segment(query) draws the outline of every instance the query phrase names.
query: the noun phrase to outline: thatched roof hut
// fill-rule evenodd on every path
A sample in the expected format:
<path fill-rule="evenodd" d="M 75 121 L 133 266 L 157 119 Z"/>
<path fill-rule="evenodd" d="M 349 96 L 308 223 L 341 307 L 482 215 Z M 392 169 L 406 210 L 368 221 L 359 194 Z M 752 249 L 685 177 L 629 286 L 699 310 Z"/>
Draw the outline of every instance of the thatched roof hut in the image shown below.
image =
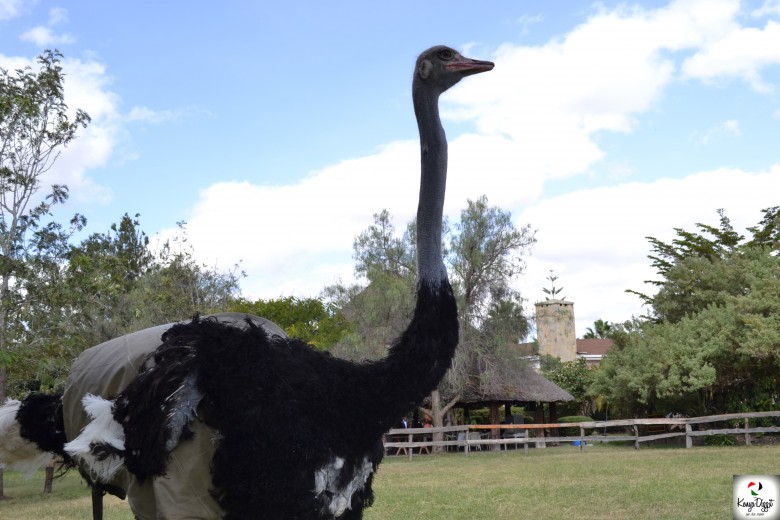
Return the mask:
<path fill-rule="evenodd" d="M 463 408 L 467 416 L 469 409 L 482 408 L 486 407 L 490 409 L 490 422 L 496 425 L 499 421 L 499 406 L 504 405 L 507 411 L 505 415 L 510 416 L 510 410 L 512 405 L 524 406 L 528 411 L 534 411 L 534 422 L 541 423 L 545 422 L 543 403 L 549 403 L 550 413 L 550 422 L 557 421 L 556 403 L 573 401 L 574 397 L 568 392 L 529 367 L 525 367 L 512 381 L 506 381 L 486 387 L 481 387 L 477 381 L 473 381 L 467 388 L 462 397 L 456 406 Z"/>
<path fill-rule="evenodd" d="M 478 384 L 470 384 L 459 403 L 473 408 L 488 405 L 495 402 L 517 404 L 536 402 L 544 403 L 573 401 L 574 397 L 568 392 L 529 367 L 526 367 L 520 375 L 513 381 L 506 381 L 488 388 L 480 388 Z"/>

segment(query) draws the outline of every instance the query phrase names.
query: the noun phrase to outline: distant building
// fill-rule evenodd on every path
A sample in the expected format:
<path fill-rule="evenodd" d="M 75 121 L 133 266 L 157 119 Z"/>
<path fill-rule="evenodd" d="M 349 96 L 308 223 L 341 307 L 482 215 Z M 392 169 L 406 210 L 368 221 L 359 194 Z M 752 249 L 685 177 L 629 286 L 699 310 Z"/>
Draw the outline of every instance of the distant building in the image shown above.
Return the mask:
<path fill-rule="evenodd" d="M 611 339 L 603 338 L 589 338 L 585 339 L 577 339 L 577 352 L 576 354 L 577 358 L 584 358 L 586 362 L 589 366 L 598 366 L 603 358 L 613 345 L 613 341 Z"/>
<path fill-rule="evenodd" d="M 573 361 L 576 357 L 577 350 L 573 307 L 573 303 L 564 300 L 552 299 L 535 304 L 536 311 L 537 339 L 539 346 L 539 355 L 549 355 L 564 361 Z"/>
<path fill-rule="evenodd" d="M 613 344 L 612 339 L 576 339 L 573 303 L 565 300 L 552 299 L 536 303 L 536 317 L 538 356 L 534 351 L 534 343 L 524 343 L 517 346 L 520 353 L 529 360 L 534 368 L 539 372 L 539 357 L 545 355 L 551 356 L 565 362 L 583 358 L 589 366 L 598 366 Z"/>

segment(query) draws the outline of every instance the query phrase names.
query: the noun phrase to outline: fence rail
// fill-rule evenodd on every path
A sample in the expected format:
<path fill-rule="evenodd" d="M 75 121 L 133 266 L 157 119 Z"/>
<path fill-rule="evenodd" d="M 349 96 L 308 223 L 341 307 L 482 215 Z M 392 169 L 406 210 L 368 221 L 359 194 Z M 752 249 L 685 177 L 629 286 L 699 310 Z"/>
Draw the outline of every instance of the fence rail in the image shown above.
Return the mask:
<path fill-rule="evenodd" d="M 487 447 L 497 449 L 522 446 L 527 454 L 530 443 L 539 448 L 547 447 L 545 443 L 575 442 L 583 452 L 588 443 L 599 442 L 633 441 L 637 450 L 643 442 L 679 437 L 685 437 L 686 448 L 692 448 L 694 437 L 714 435 L 744 435 L 746 445 L 752 445 L 751 435 L 759 433 L 780 433 L 780 426 L 750 427 L 750 419 L 780 417 L 780 411 L 740 413 L 687 418 L 646 418 L 570 423 L 528 424 L 472 425 L 430 428 L 392 429 L 384 436 L 384 447 L 388 453 L 405 454 L 411 459 L 415 448 L 419 453 L 430 452 L 432 448 L 462 448 L 467 457 L 471 450 Z M 693 426 L 713 423 L 741 421 L 743 426 L 714 429 L 694 430 Z M 546 431 L 558 433 L 561 428 L 579 428 L 579 435 L 569 436 L 554 435 L 548 437 Z M 607 434 L 608 428 L 622 428 L 624 432 Z M 435 434 L 441 434 L 442 440 L 434 440 Z M 654 433 L 661 426 L 665 433 Z M 488 438 L 479 432 L 491 432 Z M 600 429 L 603 433 L 592 433 Z M 586 436 L 586 429 L 592 431 Z M 531 436 L 531 431 L 537 435 Z"/>

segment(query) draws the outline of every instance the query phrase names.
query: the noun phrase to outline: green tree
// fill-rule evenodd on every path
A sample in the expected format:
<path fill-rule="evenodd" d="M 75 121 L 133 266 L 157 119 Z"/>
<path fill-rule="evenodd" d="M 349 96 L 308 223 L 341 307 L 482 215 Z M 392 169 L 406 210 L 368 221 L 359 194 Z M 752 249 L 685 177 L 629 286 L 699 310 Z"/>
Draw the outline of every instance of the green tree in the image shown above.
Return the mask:
<path fill-rule="evenodd" d="M 349 329 L 349 325 L 342 313 L 338 311 L 334 305 L 327 305 L 319 299 L 307 298 L 283 297 L 285 298 L 250 301 L 241 298 L 230 304 L 229 311 L 258 315 L 270 320 L 280 326 L 285 332 L 290 337 L 302 340 L 320 349 L 328 349 L 338 342 Z"/>
<path fill-rule="evenodd" d="M 780 206 L 773 206 L 762 210 L 763 214 L 763 219 L 755 226 L 747 228 L 752 233 L 752 237 L 745 245 L 752 247 L 762 247 L 767 249 L 776 254 L 780 249 Z"/>
<path fill-rule="evenodd" d="M 507 344 L 514 343 L 528 334 L 529 324 L 523 312 L 522 299 L 517 291 L 512 288 L 512 283 L 525 267 L 523 259 L 535 242 L 535 231 L 528 225 L 517 229 L 512 222 L 510 212 L 489 206 L 487 198 L 483 196 L 475 201 L 470 200 L 448 235 L 450 245 L 447 256 L 454 289 L 458 298 L 461 329 L 460 341 L 453 365 L 442 386 L 443 393 L 450 401 L 443 407 L 444 411 L 454 404 L 466 385 L 475 385 L 484 393 L 494 393 L 520 372 L 517 360 L 506 348 Z"/>
<path fill-rule="evenodd" d="M 58 278 L 57 265 L 70 233 L 56 222 L 43 222 L 51 216 L 52 207 L 67 200 L 68 192 L 66 185 L 52 185 L 48 194 L 41 198 L 42 177 L 54 164 L 62 148 L 75 138 L 77 129 L 87 125 L 89 118 L 85 112 L 77 110 L 72 120 L 68 116 L 67 106 L 64 101 L 62 55 L 56 51 L 45 51 L 38 59 L 39 70 L 35 73 L 31 68 L 19 69 L 12 73 L 4 69 L 0 70 L 0 405 L 6 401 L 8 378 L 8 365 L 15 353 L 25 345 L 21 336 L 25 331 L 21 317 L 23 307 L 36 304 L 45 305 L 45 299 Z M 85 220 L 77 215 L 71 222 L 72 228 L 80 228 Z M 2 472 L 0 468 L 0 498 L 3 497 Z"/>
<path fill-rule="evenodd" d="M 572 361 L 562 362 L 558 359 L 547 356 L 548 359 L 543 360 L 542 365 L 545 377 L 570 393 L 575 399 L 575 403 L 579 409 L 578 414 L 584 416 L 591 416 L 594 410 L 593 400 L 589 394 L 589 391 L 593 377 L 594 369 L 589 368 L 586 361 L 581 358 Z"/>
<path fill-rule="evenodd" d="M 414 292 L 416 275 L 414 224 L 409 224 L 404 234 L 398 238 L 391 216 L 386 209 L 373 215 L 374 223 L 355 238 L 353 245 L 353 257 L 355 261 L 355 275 L 367 285 L 346 286 L 342 284 L 336 284 L 325 289 L 322 296 L 352 325 L 335 346 L 333 354 L 357 361 L 383 358 L 388 346 L 404 329 L 411 317 L 415 305 Z"/>
<path fill-rule="evenodd" d="M 586 328 L 586 332 L 583 336 L 584 339 L 603 339 L 610 338 L 613 331 L 613 327 L 611 323 L 608 322 L 601 319 L 597 319 L 594 323 L 595 326 Z"/>
<path fill-rule="evenodd" d="M 512 224 L 510 213 L 489 206 L 486 197 L 469 202 L 458 223 L 451 227 L 445 223 L 445 243 L 443 248 L 459 306 L 461 328 L 460 343 L 451 369 L 442 385 L 431 396 L 431 408 L 425 411 L 433 417 L 435 425 L 441 425 L 445 414 L 457 401 L 460 393 L 470 381 L 486 389 L 499 385 L 519 372 L 515 357 L 511 356 L 506 346 L 527 335 L 528 323 L 523 311 L 522 298 L 512 287 L 512 281 L 525 268 L 522 259 L 535 242 L 534 231 L 528 226 L 518 229 Z M 387 210 L 374 215 L 374 224 L 356 238 L 354 245 L 357 275 L 367 282 L 366 286 L 347 287 L 339 284 L 326 289 L 325 296 L 335 303 L 354 327 L 343 337 L 333 351 L 339 355 L 361 360 L 382 357 L 390 344 L 406 327 L 413 311 L 416 268 L 414 260 L 415 226 L 411 222 L 403 235 L 398 237 Z"/>
<path fill-rule="evenodd" d="M 652 311 L 652 319 L 657 322 L 668 321 L 677 321 L 700 310 L 711 302 L 710 295 L 724 292 L 733 293 L 742 282 L 729 279 L 721 280 L 716 277 L 699 282 L 696 277 L 712 264 L 717 262 L 736 250 L 745 237 L 734 230 L 723 208 L 717 211 L 720 218 L 719 227 L 700 223 L 695 224 L 697 231 L 690 232 L 680 228 L 675 228 L 676 238 L 667 243 L 653 237 L 647 237 L 653 250 L 649 256 L 652 266 L 656 269 L 661 280 L 650 280 L 645 282 L 657 288 L 656 294 L 652 297 L 636 291 L 628 291 L 637 294 Z"/>
<path fill-rule="evenodd" d="M 93 233 L 78 246 L 70 249 L 66 273 L 70 306 L 69 319 L 63 323 L 68 329 L 62 338 L 71 338 L 76 354 L 80 346 L 97 344 L 117 336 L 131 328 L 139 309 L 130 308 L 128 295 L 136 289 L 140 279 L 154 267 L 155 257 L 148 247 L 149 239 L 141 229 L 138 214 L 131 218 L 126 212 L 117 224 L 112 224 L 107 233 Z"/>
<path fill-rule="evenodd" d="M 397 237 L 391 216 L 387 210 L 383 209 L 380 213 L 373 215 L 374 223 L 356 237 L 353 244 L 353 257 L 355 261 L 355 274 L 370 281 L 380 272 L 408 278 L 416 275 L 414 231 L 410 226 L 403 237 Z"/>
<path fill-rule="evenodd" d="M 591 391 L 627 413 L 674 410 L 695 413 L 753 411 L 773 408 L 780 399 L 780 385 L 776 376 L 780 369 L 780 258 L 777 254 L 777 208 L 767 208 L 759 225 L 748 229 L 753 236 L 747 239 L 733 231 L 723 211 L 719 211 L 720 227 L 696 225 L 708 235 L 677 230 L 678 239 L 670 244 L 651 241 L 655 252 L 663 250 L 668 263 L 660 265 L 657 254 L 651 257 L 663 278 L 655 283 L 659 291 L 646 301 L 652 305 L 652 319 L 634 321 L 618 327 L 612 335 L 615 345 L 602 364 Z"/>
<path fill-rule="evenodd" d="M 65 251 L 69 230 L 54 222 L 44 223 L 55 205 L 63 203 L 68 197 L 67 186 L 51 185 L 49 193 L 41 198 L 42 177 L 53 166 L 62 148 L 75 138 L 78 129 L 87 125 L 90 117 L 79 109 L 71 120 L 68 115 L 68 108 L 64 101 L 62 55 L 56 51 L 45 51 L 38 59 L 39 70 L 35 73 L 30 67 L 12 72 L 0 69 L 0 254 L 0 351 L 0 404 L 6 400 L 7 364 L 13 350 L 20 347 L 18 313 L 23 306 L 46 293 L 45 281 L 57 276 L 55 266 Z M 85 220 L 77 215 L 71 222 L 72 228 L 80 228 Z"/>
<path fill-rule="evenodd" d="M 206 313 L 226 311 L 238 296 L 238 282 L 242 274 L 237 267 L 226 272 L 200 264 L 194 258 L 194 251 L 186 244 L 186 232 L 182 223 L 182 235 L 156 252 L 149 251 L 147 235 L 141 230 L 138 218 L 130 218 L 127 214 L 106 233 L 94 233 L 78 245 L 70 247 L 66 262 L 60 261 L 59 282 L 44 284 L 51 289 L 46 298 L 37 298 L 41 303 L 29 303 L 21 308 L 21 319 L 14 322 L 24 325 L 17 336 L 26 348 L 17 352 L 10 376 L 10 388 L 19 395 L 31 390 L 61 389 L 73 359 L 86 348 L 136 330 L 189 318 L 198 312 Z"/>
<path fill-rule="evenodd" d="M 511 283 L 523 270 L 525 266 L 521 256 L 526 254 L 535 242 L 535 231 L 528 225 L 517 230 L 511 220 L 511 213 L 488 205 L 487 197 L 483 196 L 475 201 L 467 200 L 467 206 L 461 213 L 460 220 L 448 234 L 450 246 L 447 258 L 452 276 L 452 281 L 461 297 L 460 306 L 462 319 L 478 322 L 487 315 L 492 303 L 512 294 Z"/>
<path fill-rule="evenodd" d="M 550 270 L 550 275 L 547 279 L 549 280 L 551 285 L 549 289 L 547 288 L 542 288 L 542 291 L 546 294 L 550 296 L 544 298 L 548 300 L 552 298 L 552 299 L 556 299 L 565 300 L 565 296 L 559 296 L 562 291 L 563 291 L 563 287 L 556 288 L 555 283 L 559 277 L 555 276 L 553 270 Z"/>
<path fill-rule="evenodd" d="M 227 271 L 198 262 L 195 256 L 195 252 L 188 242 L 185 222 L 178 222 L 180 233 L 176 238 L 164 244 L 155 255 L 153 261 L 134 282 L 132 289 L 127 295 L 126 306 L 132 310 L 133 318 L 129 325 L 132 331 L 190 317 L 197 313 L 210 313 L 226 311 L 239 294 L 239 281 L 245 274 L 237 264 Z M 123 329 L 120 333 L 130 332 Z"/>

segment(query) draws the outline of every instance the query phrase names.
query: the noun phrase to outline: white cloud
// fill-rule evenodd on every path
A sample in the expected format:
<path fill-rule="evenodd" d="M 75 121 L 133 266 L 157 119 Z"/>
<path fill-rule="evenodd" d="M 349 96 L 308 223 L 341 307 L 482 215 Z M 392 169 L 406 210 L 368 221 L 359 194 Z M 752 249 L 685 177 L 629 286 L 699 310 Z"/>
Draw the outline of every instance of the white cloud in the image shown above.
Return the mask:
<path fill-rule="evenodd" d="M 607 164 L 609 174 L 612 179 L 617 180 L 624 180 L 631 177 L 638 172 L 637 166 L 624 161 L 609 161 Z"/>
<path fill-rule="evenodd" d="M 445 116 L 455 119 L 474 119 L 481 134 L 503 136 L 515 144 L 515 163 L 522 166 L 522 170 L 547 179 L 564 178 L 583 173 L 606 157 L 597 140 L 600 134 L 606 132 L 631 133 L 638 124 L 638 116 L 653 108 L 662 97 L 665 90 L 676 78 L 678 68 L 674 52 L 694 50 L 720 40 L 735 31 L 740 2 L 725 0 L 679 0 L 657 10 L 621 7 L 611 11 L 602 10 L 561 38 L 533 47 L 506 44 L 495 52 L 496 69 L 478 81 L 469 81 L 453 93 L 444 111 Z"/>
<path fill-rule="evenodd" d="M 764 81 L 760 73 L 761 69 L 768 66 L 780 64 L 780 23 L 768 21 L 764 28 L 745 27 L 734 29 L 720 39 L 707 43 L 695 54 L 684 62 L 682 66 L 683 76 L 708 81 L 724 78 L 737 77 L 746 81 L 758 92 L 771 92 L 774 87 Z"/>
<path fill-rule="evenodd" d="M 756 18 L 761 18 L 767 16 L 776 15 L 780 16 L 780 0 L 765 0 L 761 7 L 753 11 L 751 15 Z"/>
<path fill-rule="evenodd" d="M 467 199 L 486 194 L 492 204 L 511 209 L 527 207 L 517 218 L 540 228 L 539 245 L 529 264 L 528 286 L 540 290 L 550 268 L 556 269 L 568 296 L 578 302 L 578 325 L 582 330 L 596 319 L 621 320 L 641 312 L 638 299 L 623 292 L 627 288 L 642 290 L 642 281 L 650 277 L 646 234 L 668 239 L 672 229 L 711 219 L 717 207 L 725 207 L 736 224 L 751 225 L 758 221 L 758 210 L 772 202 L 767 197 L 777 192 L 780 167 L 759 175 L 729 169 L 651 183 L 634 183 L 573 194 L 539 202 L 546 181 L 583 174 L 608 157 L 598 138 L 605 132 L 629 134 L 640 124 L 640 117 L 655 108 L 670 85 L 684 77 L 692 78 L 693 65 L 708 56 L 716 63 L 744 31 L 738 24 L 740 2 L 727 0 L 678 0 L 658 9 L 627 8 L 603 9 L 566 35 L 539 46 L 503 45 L 494 52 L 495 70 L 462 83 L 442 98 L 443 118 L 474 123 L 476 130 L 450 140 L 450 175 L 445 213 L 455 218 Z M 419 165 L 416 141 L 401 141 L 384 146 L 373 154 L 328 166 L 293 185 L 267 186 L 243 182 L 218 183 L 204 190 L 188 221 L 189 234 L 195 249 L 206 261 L 229 265 L 239 260 L 250 276 L 242 285 L 249 297 L 285 294 L 312 295 L 337 278 L 352 277 L 351 247 L 354 236 L 371 223 L 371 214 L 387 207 L 400 230 L 412 218 L 416 204 Z M 729 119 L 713 130 L 707 141 L 719 135 L 740 135 L 739 121 Z M 611 161 L 606 163 L 613 175 L 631 175 L 638 170 L 629 163 Z M 224 225 L 226 214 L 236 223 L 254 223 L 254 227 Z M 682 56 L 688 56 L 688 69 L 681 71 Z M 742 78 L 741 70 L 723 73 Z M 701 66 L 697 78 L 710 68 Z M 757 60 L 754 77 L 760 79 Z M 527 297 L 538 298 L 529 288 Z"/>
<path fill-rule="evenodd" d="M 518 18 L 517 22 L 521 29 L 520 32 L 521 35 L 525 35 L 529 33 L 531 26 L 540 23 L 544 20 L 544 16 L 542 14 L 530 15 L 525 14 Z"/>
<path fill-rule="evenodd" d="M 70 44 L 76 42 L 75 37 L 67 33 L 56 34 L 49 27 L 37 26 L 23 33 L 20 37 L 23 41 L 27 41 L 33 43 L 39 47 L 48 47 L 57 45 Z"/>
<path fill-rule="evenodd" d="M 24 6 L 23 0 L 0 0 L 0 21 L 5 20 L 9 20 L 18 16 L 21 14 L 22 7 Z"/>
<path fill-rule="evenodd" d="M 135 106 L 130 111 L 125 118 L 127 122 L 139 122 L 153 124 L 162 124 L 180 119 L 197 111 L 192 109 L 160 110 L 154 110 L 144 106 Z"/>
<path fill-rule="evenodd" d="M 764 172 L 748 172 L 730 169 L 723 169 L 691 175 L 683 179 L 663 179 L 647 183 L 629 183 L 610 187 L 579 191 L 542 201 L 517 215 L 517 223 L 530 223 L 538 229 L 538 244 L 528 262 L 528 270 L 522 281 L 521 290 L 531 303 L 545 299 L 541 289 L 549 285 L 546 279 L 550 269 L 554 269 L 567 298 L 574 302 L 578 334 L 582 334 L 595 320 L 622 321 L 645 312 L 638 297 L 625 293 L 626 289 L 653 293 L 652 287 L 644 285 L 642 281 L 657 278 L 646 256 L 651 252 L 645 236 L 653 236 L 666 242 L 674 238 L 674 227 L 693 230 L 696 222 L 718 225 L 717 208 L 724 208 L 734 227 L 740 231 L 759 222 L 762 209 L 777 204 L 776 193 L 780 192 L 780 164 Z"/>
<path fill-rule="evenodd" d="M 75 43 L 76 38 L 70 34 L 66 33 L 56 33 L 51 27 L 68 22 L 68 13 L 66 9 L 62 8 L 53 8 L 49 10 L 49 18 L 46 26 L 37 26 L 24 32 L 19 38 L 23 41 L 27 41 L 33 43 L 37 46 L 42 48 Z"/>
<path fill-rule="evenodd" d="M 52 8 L 49 12 L 49 19 L 48 23 L 50 26 L 57 25 L 68 22 L 68 11 L 64 8 Z"/>
<path fill-rule="evenodd" d="M 77 108 L 87 111 L 92 120 L 86 129 L 79 130 L 76 139 L 63 149 L 56 163 L 46 174 L 45 184 L 59 183 L 68 185 L 71 191 L 72 199 L 77 202 L 107 202 L 111 195 L 107 188 L 98 184 L 87 175 L 88 170 L 105 164 L 111 156 L 121 133 L 117 109 L 118 97 L 109 90 L 110 82 L 104 65 L 94 61 L 84 61 L 66 58 L 62 63 L 65 76 L 64 87 L 66 103 L 72 118 Z M 13 70 L 29 67 L 34 71 L 38 71 L 38 65 L 32 59 L 0 55 L 0 67 Z"/>
<path fill-rule="evenodd" d="M 738 120 L 727 120 L 712 127 L 703 132 L 704 133 L 696 138 L 698 142 L 705 145 L 709 144 L 714 140 L 725 137 L 734 136 L 741 136 L 741 130 Z"/>
<path fill-rule="evenodd" d="M 156 124 L 172 120 L 178 116 L 174 112 L 169 110 L 163 111 L 155 111 L 146 107 L 141 107 L 137 106 L 132 108 L 130 112 L 127 116 L 127 120 L 133 122 L 144 122 Z"/>
<path fill-rule="evenodd" d="M 87 174 L 88 170 L 104 165 L 108 162 L 122 134 L 121 121 L 118 110 L 119 100 L 117 95 L 110 90 L 110 79 L 104 65 L 96 61 L 84 61 L 66 58 L 62 64 L 66 75 L 65 82 L 66 102 L 72 111 L 78 108 L 87 112 L 92 120 L 86 129 L 80 131 L 77 138 L 64 150 L 57 163 L 50 173 L 69 186 L 76 201 L 94 203 L 110 201 L 110 191 L 105 187 L 97 184 Z"/>
<path fill-rule="evenodd" d="M 243 268 L 254 275 L 243 284 L 249 294 L 264 295 L 278 291 L 280 281 L 287 281 L 299 278 L 301 272 L 310 277 L 313 267 L 333 255 L 340 257 L 346 250 L 346 259 L 340 258 L 337 262 L 349 261 L 349 253 L 353 237 L 370 223 L 371 215 L 386 206 L 402 227 L 416 209 L 416 185 L 419 169 L 416 142 L 391 143 L 371 156 L 346 161 L 313 173 L 298 184 L 278 187 L 253 185 L 247 182 L 225 182 L 212 185 L 201 193 L 200 199 L 188 221 L 188 233 L 198 255 L 222 265 L 230 265 L 241 259 Z M 248 229 L 245 225 L 225 226 L 223 215 L 230 215 L 232 221 L 257 223 Z M 321 279 L 314 288 L 303 282 L 295 291 L 319 291 L 324 285 Z M 349 276 L 350 267 L 342 276 Z M 275 273 L 270 278 L 264 273 Z"/>

